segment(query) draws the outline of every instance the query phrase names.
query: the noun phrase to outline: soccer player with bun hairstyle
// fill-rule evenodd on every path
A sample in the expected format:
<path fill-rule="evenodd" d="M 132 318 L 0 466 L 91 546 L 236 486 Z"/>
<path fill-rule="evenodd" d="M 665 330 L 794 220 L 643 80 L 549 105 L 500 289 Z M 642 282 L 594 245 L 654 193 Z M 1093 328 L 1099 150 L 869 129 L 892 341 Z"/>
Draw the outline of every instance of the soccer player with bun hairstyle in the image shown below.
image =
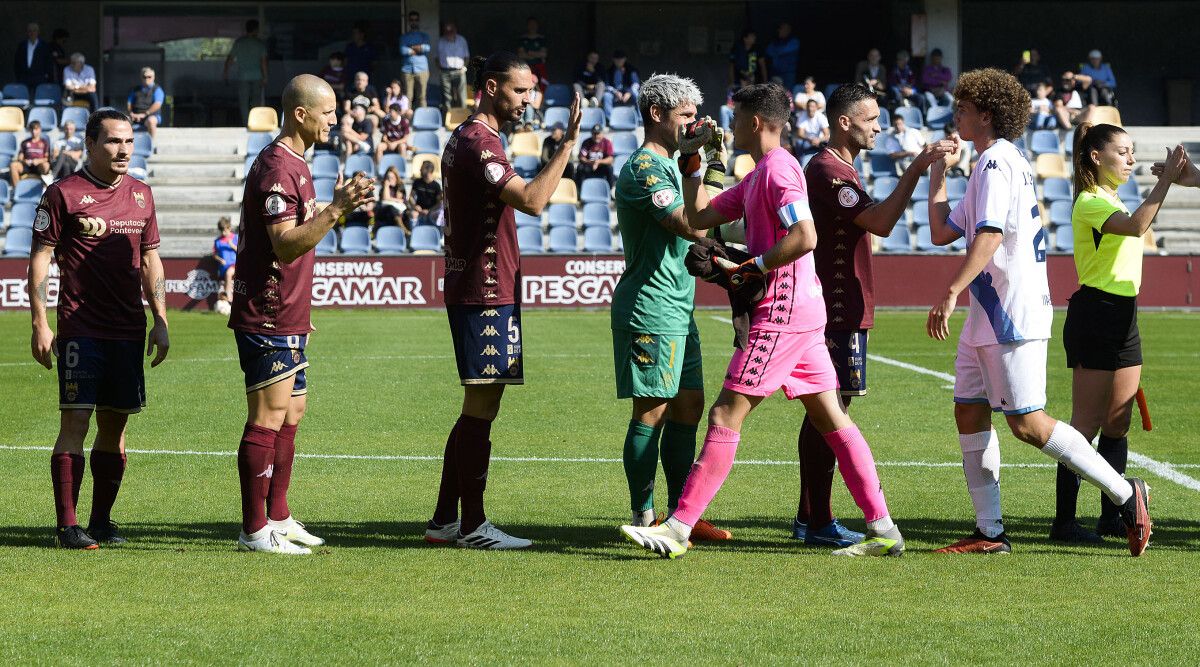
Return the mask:
<path fill-rule="evenodd" d="M 932 163 L 955 150 L 956 143 L 950 139 L 928 144 L 907 168 L 895 190 L 885 199 L 875 203 L 861 183 L 853 162 L 862 151 L 873 149 L 881 129 L 878 121 L 880 113 L 874 92 L 861 83 L 840 86 L 827 101 L 831 134 L 829 145 L 813 157 L 804 171 L 818 242 L 813 254 L 817 274 L 826 295 L 825 341 L 837 373 L 843 407 L 848 408 L 853 397 L 867 394 L 867 345 L 874 312 L 871 236 L 887 237 L 903 217 L 918 181 Z M 798 438 L 801 485 L 797 515 L 793 523 L 793 536 L 809 545 L 845 547 L 862 540 L 862 534 L 845 528 L 833 516 L 830 502 L 835 458 L 824 437 L 806 416 Z"/>
<path fill-rule="evenodd" d="M 491 453 L 490 434 L 506 385 L 523 383 L 522 335 L 520 305 L 520 259 L 513 211 L 540 216 L 561 178 L 577 139 L 581 114 L 579 94 L 575 95 L 564 140 L 546 166 L 528 183 L 508 163 L 499 133 L 501 126 L 519 120 L 531 102 L 534 85 L 529 67 L 514 54 L 504 51 L 472 59 L 469 72 L 480 97 L 476 112 L 456 128 L 446 143 L 441 165 L 445 200 L 445 300 L 459 376 L 465 391 L 461 412 L 447 440 L 436 508 L 424 534 L 427 542 L 485 549 L 513 549 L 531 546 L 531 541 L 509 535 L 487 520 L 483 499 Z"/>
<path fill-rule="evenodd" d="M 1117 505 L 1128 532 L 1131 555 L 1140 556 L 1148 544 L 1151 527 L 1146 483 L 1136 478 L 1125 479 L 1091 447 L 1087 438 L 1067 423 L 1056 420 L 1045 412 L 1047 347 L 1053 315 L 1046 272 L 1046 240 L 1030 164 L 1012 142 L 1026 130 L 1030 107 L 1029 95 L 1013 75 L 989 68 L 962 73 L 955 90 L 955 121 L 963 139 L 973 142 L 980 154 L 963 200 L 952 211 L 948 203 L 945 182 L 947 159 L 938 160 L 931 168 L 929 211 L 931 239 L 942 246 L 964 236 L 968 243 L 967 255 L 948 286 L 944 300 L 929 310 L 927 335 L 941 341 L 949 337 L 949 321 L 961 292 L 970 289 L 970 306 L 957 348 L 954 411 L 967 486 L 976 513 L 976 530 L 966 538 L 936 551 L 940 553 L 1011 553 L 1011 546 L 1002 522 L 999 481 L 1000 463 L 999 440 L 992 426 L 992 411 L 1002 411 L 1015 438 L 1034 446 L 1102 490 Z"/>
<path fill-rule="evenodd" d="M 1125 473 L 1128 451 L 1128 431 L 1142 367 L 1141 343 L 1137 320 L 1137 296 L 1140 289 L 1143 252 L 1142 236 L 1148 231 L 1172 183 L 1179 178 L 1188 163 L 1181 145 L 1168 152 L 1165 166 L 1148 196 L 1132 214 L 1118 196 L 1118 188 L 1132 176 L 1135 163 L 1133 142 L 1124 129 L 1110 124 L 1094 125 L 1085 122 L 1076 129 L 1073 155 L 1075 199 L 1072 214 L 1074 256 L 1080 287 L 1070 298 L 1063 333 L 1068 368 L 1072 369 L 1072 426 L 1090 441 L 1099 434 L 1098 452 L 1118 473 Z M 1103 536 L 1127 536 L 1119 509 L 1107 496 L 1101 494 L 1101 510 L 1095 534 L 1075 521 L 1080 478 L 1066 466 L 1058 464 L 1056 491 L 1056 515 L 1049 534 L 1052 540 L 1068 542 L 1100 542 Z"/>
<path fill-rule="evenodd" d="M 704 170 L 697 160 L 685 161 L 684 199 L 688 226 L 706 230 L 745 216 L 746 244 L 753 258 L 740 265 L 729 263 L 725 270 L 732 285 L 751 290 L 750 284 L 763 283 L 765 296 L 754 306 L 746 347 L 734 351 L 721 392 L 709 411 L 709 424 L 701 454 L 692 467 L 675 511 L 662 525 L 654 527 L 622 526 L 626 539 L 663 556 L 674 558 L 686 552 L 691 531 L 731 471 L 744 419 L 764 399 L 782 388 L 788 399 L 798 399 L 836 457 L 850 493 L 866 517 L 868 532 L 864 541 L 833 552 L 843 556 L 902 555 L 904 540 L 889 514 L 869 446 L 859 430 L 842 409 L 837 394 L 837 376 L 824 340 L 825 306 L 812 254 L 817 241 L 804 175 L 798 163 L 779 142 L 789 116 L 790 96 L 781 86 L 773 83 L 748 86 L 735 93 L 734 147 L 749 153 L 757 164 L 744 180 L 710 200 L 700 182 Z M 686 133 L 679 149 L 685 157 L 694 142 L 702 146 L 708 139 L 703 128 Z"/>
<path fill-rule="evenodd" d="M 108 107 L 90 114 L 85 131 L 87 159 L 82 169 L 48 186 L 36 209 L 28 285 L 32 323 L 31 352 L 36 361 L 49 370 L 58 365 L 60 424 L 50 463 L 57 523 L 55 541 L 59 548 L 88 549 L 127 542 L 110 518 L 126 468 L 125 430 L 128 417 L 146 406 L 142 353 L 155 353 L 151 368 L 165 360 L 169 347 L 164 270 L 157 251 L 160 239 L 151 187 L 127 175 L 135 137 L 127 114 Z M 89 458 L 94 486 L 90 520 L 86 531 L 77 524 L 76 509 L 85 467 L 83 448 L 93 412 L 98 432 Z M 57 336 L 47 321 L 51 259 L 59 266 Z M 150 306 L 154 324 L 147 333 L 143 296 Z"/>
<path fill-rule="evenodd" d="M 292 514 L 286 498 L 292 475 L 297 429 L 307 407 L 306 369 L 309 365 L 305 352 L 309 332 L 314 330 L 310 319 L 315 248 L 341 217 L 374 199 L 374 180 L 358 176 L 335 184 L 333 201 L 319 211 L 310 169 L 303 156 L 313 144 L 327 142 L 337 117 L 335 92 L 325 80 L 306 74 L 295 77 L 283 89 L 284 124 L 279 136 L 259 153 L 246 177 L 229 326 L 233 331 L 245 382 L 248 413 L 237 455 L 242 511 L 242 529 L 238 539 L 238 550 L 303 556 L 325 541 L 309 532 Z"/>

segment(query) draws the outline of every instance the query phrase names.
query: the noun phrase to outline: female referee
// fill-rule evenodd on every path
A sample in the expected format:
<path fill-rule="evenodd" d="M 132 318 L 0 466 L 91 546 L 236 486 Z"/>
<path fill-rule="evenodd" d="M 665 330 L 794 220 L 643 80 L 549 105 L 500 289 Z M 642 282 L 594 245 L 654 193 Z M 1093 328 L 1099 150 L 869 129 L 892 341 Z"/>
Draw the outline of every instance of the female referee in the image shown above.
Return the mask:
<path fill-rule="evenodd" d="M 1143 246 L 1142 236 L 1148 231 L 1170 187 L 1187 164 L 1182 145 L 1168 152 L 1165 167 L 1152 191 L 1132 214 L 1118 196 L 1117 188 L 1131 177 L 1135 161 L 1132 139 L 1122 128 L 1108 124 L 1091 125 L 1085 122 L 1076 129 L 1074 151 L 1074 205 L 1072 215 L 1074 256 L 1080 287 L 1069 300 L 1063 336 L 1068 368 L 1073 370 L 1071 425 L 1090 440 L 1099 433 L 1099 452 L 1117 472 L 1125 473 L 1132 406 L 1140 381 L 1142 359 L 1136 301 L 1141 281 Z M 1056 516 L 1049 535 L 1052 540 L 1068 542 L 1100 542 L 1103 536 L 1126 536 L 1117 506 L 1102 496 L 1101 513 L 1095 533 L 1082 527 L 1075 519 L 1080 478 L 1060 463 L 1057 473 Z"/>

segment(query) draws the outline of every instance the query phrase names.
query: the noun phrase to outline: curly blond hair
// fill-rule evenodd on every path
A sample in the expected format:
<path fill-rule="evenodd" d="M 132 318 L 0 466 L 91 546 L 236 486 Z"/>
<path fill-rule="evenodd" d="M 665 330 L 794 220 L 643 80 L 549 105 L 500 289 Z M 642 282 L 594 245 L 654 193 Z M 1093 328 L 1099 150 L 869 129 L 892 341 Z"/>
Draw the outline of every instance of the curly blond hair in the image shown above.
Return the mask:
<path fill-rule="evenodd" d="M 987 112 L 991 115 L 993 131 L 997 138 L 1004 138 L 1012 141 L 1022 136 L 1029 122 L 1031 100 L 1028 92 L 1013 75 L 994 68 L 984 68 L 964 72 L 959 78 L 954 90 L 955 100 L 972 102 L 980 112 Z"/>

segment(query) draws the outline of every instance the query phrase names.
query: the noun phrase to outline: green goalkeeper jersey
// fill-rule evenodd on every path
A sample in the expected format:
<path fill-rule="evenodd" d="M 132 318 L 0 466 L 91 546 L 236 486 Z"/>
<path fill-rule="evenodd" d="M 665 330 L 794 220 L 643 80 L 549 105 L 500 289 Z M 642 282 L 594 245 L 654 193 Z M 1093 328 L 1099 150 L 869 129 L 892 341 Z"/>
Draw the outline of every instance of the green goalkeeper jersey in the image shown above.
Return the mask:
<path fill-rule="evenodd" d="M 660 222 L 682 206 L 682 177 L 674 160 L 640 147 L 630 157 L 621 171 L 616 186 L 616 212 L 626 260 L 625 270 L 615 289 L 611 313 L 611 329 L 658 334 L 687 335 L 694 305 L 695 279 L 685 270 L 684 261 L 690 242 L 665 229 Z"/>

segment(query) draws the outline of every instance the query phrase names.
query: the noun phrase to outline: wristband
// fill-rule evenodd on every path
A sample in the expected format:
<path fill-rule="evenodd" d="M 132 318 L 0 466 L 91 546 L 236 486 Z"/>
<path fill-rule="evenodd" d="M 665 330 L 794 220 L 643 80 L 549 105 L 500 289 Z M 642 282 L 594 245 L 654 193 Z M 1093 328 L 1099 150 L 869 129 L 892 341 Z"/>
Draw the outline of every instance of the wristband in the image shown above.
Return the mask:
<path fill-rule="evenodd" d="M 760 255 L 754 258 L 754 263 L 763 274 L 767 274 L 768 270 L 765 266 L 764 257 Z"/>
<path fill-rule="evenodd" d="M 694 153 L 690 155 L 681 155 L 677 160 L 680 171 L 685 175 L 689 177 L 699 177 L 703 176 L 704 163 L 701 159 L 699 153 Z"/>

